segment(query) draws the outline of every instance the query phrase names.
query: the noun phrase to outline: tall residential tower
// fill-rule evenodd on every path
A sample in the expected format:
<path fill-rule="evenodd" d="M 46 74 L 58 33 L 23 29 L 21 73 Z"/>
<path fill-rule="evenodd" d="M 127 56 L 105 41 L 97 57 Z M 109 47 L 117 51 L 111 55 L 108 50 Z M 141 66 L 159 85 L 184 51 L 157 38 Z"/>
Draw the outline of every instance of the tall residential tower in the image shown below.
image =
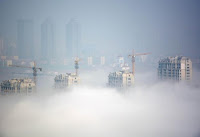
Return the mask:
<path fill-rule="evenodd" d="M 18 20 L 17 25 L 17 44 L 18 54 L 21 59 L 33 59 L 34 57 L 34 24 L 32 20 L 26 20 L 20 19 L 22 20 Z"/>
<path fill-rule="evenodd" d="M 81 36 L 80 25 L 75 19 L 71 19 L 67 25 L 66 26 L 66 57 L 70 58 L 80 56 L 81 40 Z"/>
<path fill-rule="evenodd" d="M 192 61 L 187 57 L 179 56 L 175 56 L 177 57 L 168 57 L 159 61 L 158 71 L 158 75 L 159 79 L 168 79 L 179 81 L 184 80 L 188 81 L 192 79 Z"/>
<path fill-rule="evenodd" d="M 42 59 L 47 59 L 45 60 L 53 59 L 55 56 L 55 50 L 56 52 L 54 42 L 55 39 L 54 36 L 54 25 L 50 19 L 49 18 L 45 20 L 41 26 L 41 53 Z"/>

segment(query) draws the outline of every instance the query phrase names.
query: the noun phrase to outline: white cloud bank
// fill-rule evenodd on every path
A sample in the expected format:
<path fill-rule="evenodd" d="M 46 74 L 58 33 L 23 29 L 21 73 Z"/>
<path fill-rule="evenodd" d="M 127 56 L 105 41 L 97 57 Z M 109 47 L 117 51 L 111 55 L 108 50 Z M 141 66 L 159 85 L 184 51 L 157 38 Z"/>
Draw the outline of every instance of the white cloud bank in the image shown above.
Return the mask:
<path fill-rule="evenodd" d="M 137 73 L 136 80 L 136 86 L 128 91 L 124 92 L 104 87 L 107 79 L 108 72 L 105 70 L 98 70 L 90 72 L 81 72 L 82 86 L 72 89 L 72 91 L 57 92 L 52 90 L 54 79 L 49 77 L 39 78 L 39 86 L 45 86 L 38 88 L 38 96 L 0 96 L 0 137 L 200 137 L 200 93 L 198 80 L 199 73 L 194 73 L 197 74 L 193 85 L 189 85 L 182 83 L 177 83 L 157 82 L 154 73 L 148 72 Z"/>
<path fill-rule="evenodd" d="M 84 137 L 197 137 L 200 132 L 200 93 L 198 88 L 192 88 L 183 84 L 158 83 L 158 84 L 149 85 L 136 87 L 128 91 L 124 92 L 106 88 L 100 88 L 88 87 L 86 86 L 74 88 L 71 92 L 60 92 L 48 96 L 22 97 L 1 97 L 0 102 L 1 111 L 0 118 L 0 136 L 5 137 Z"/>

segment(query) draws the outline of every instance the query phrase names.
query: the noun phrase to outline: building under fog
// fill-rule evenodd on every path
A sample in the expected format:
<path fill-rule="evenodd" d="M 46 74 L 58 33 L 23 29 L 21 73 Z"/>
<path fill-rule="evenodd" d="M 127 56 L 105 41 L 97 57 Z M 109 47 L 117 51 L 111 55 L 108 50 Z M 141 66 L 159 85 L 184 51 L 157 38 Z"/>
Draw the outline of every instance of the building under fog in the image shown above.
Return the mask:
<path fill-rule="evenodd" d="M 0 56 L 5 55 L 3 54 L 4 48 L 4 41 L 0 36 Z"/>
<path fill-rule="evenodd" d="M 134 77 L 132 72 L 124 71 L 116 71 L 118 72 L 111 73 L 109 74 L 108 79 L 108 85 L 109 87 L 122 88 L 127 88 L 133 86 L 134 82 Z"/>
<path fill-rule="evenodd" d="M 100 65 L 105 65 L 105 56 L 101 56 L 100 59 Z"/>
<path fill-rule="evenodd" d="M 175 56 L 177 57 L 168 57 L 159 61 L 158 71 L 158 75 L 159 79 L 169 79 L 179 81 L 184 80 L 188 81 L 192 79 L 192 61 L 187 57 L 179 56 Z"/>
<path fill-rule="evenodd" d="M 67 25 L 66 26 L 66 50 L 65 54 L 66 52 L 66 57 L 70 58 L 80 56 L 81 44 L 80 46 L 81 42 L 80 43 L 81 39 L 80 25 L 75 19 L 71 19 Z"/>
<path fill-rule="evenodd" d="M 17 54 L 16 47 L 16 43 L 13 41 L 7 38 L 2 38 L 4 37 L 1 38 L 0 36 L 0 56 L 16 56 Z"/>
<path fill-rule="evenodd" d="M 45 20 L 41 26 L 41 55 L 43 59 L 53 59 L 55 56 L 55 52 L 56 50 L 55 51 L 54 39 L 55 41 L 54 34 L 54 25 L 50 19 L 51 18 L 49 18 Z"/>
<path fill-rule="evenodd" d="M 17 46 L 19 58 L 24 59 L 30 59 L 34 58 L 34 24 L 32 20 L 18 20 L 17 29 Z"/>
<path fill-rule="evenodd" d="M 91 56 L 87 58 L 88 62 L 88 66 L 89 66 L 93 65 L 93 56 L 92 58 Z"/>
<path fill-rule="evenodd" d="M 36 85 L 35 84 L 32 80 L 33 79 L 29 79 L 27 78 L 25 79 L 16 79 L 6 80 L 1 83 L 1 93 L 4 94 L 14 94 L 12 93 L 16 94 L 18 93 L 25 94 L 30 94 L 34 92 L 35 90 Z"/>
<path fill-rule="evenodd" d="M 65 73 L 67 74 L 62 74 L 58 75 L 54 78 L 55 82 L 55 88 L 69 88 L 75 85 L 81 84 L 80 83 L 80 77 L 78 76 L 74 73 Z"/>

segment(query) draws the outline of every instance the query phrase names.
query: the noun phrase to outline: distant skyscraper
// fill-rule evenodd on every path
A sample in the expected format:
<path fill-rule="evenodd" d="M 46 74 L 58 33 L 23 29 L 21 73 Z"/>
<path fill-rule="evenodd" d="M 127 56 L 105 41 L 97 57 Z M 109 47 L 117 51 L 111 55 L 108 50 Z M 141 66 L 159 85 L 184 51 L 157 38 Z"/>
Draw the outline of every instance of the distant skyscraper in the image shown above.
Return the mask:
<path fill-rule="evenodd" d="M 93 65 L 93 59 L 90 55 L 90 57 L 88 57 L 88 64 L 89 66 Z"/>
<path fill-rule="evenodd" d="M 66 26 L 66 57 L 70 57 L 69 58 L 73 57 L 80 56 L 80 49 L 81 47 L 80 42 L 81 38 L 80 25 L 76 20 L 72 19 L 71 19 L 69 23 Z"/>
<path fill-rule="evenodd" d="M 17 55 L 16 50 L 16 43 L 10 40 L 11 41 L 7 40 L 6 39 L 5 44 L 6 44 L 5 53 L 6 56 L 16 56 Z"/>
<path fill-rule="evenodd" d="M 105 56 L 101 56 L 100 59 L 100 63 L 101 65 L 105 65 Z"/>
<path fill-rule="evenodd" d="M 54 26 L 51 20 L 48 17 L 48 20 L 47 18 L 41 26 L 41 55 L 43 59 L 51 59 L 55 57 L 55 52 L 54 37 Z"/>
<path fill-rule="evenodd" d="M 18 54 L 20 58 L 26 59 L 30 59 L 34 58 L 34 24 L 32 20 L 18 20 L 17 31 L 17 44 Z"/>
<path fill-rule="evenodd" d="M 3 38 L 0 38 L 0 56 L 4 55 L 3 54 L 4 46 Z"/>
<path fill-rule="evenodd" d="M 0 37 L 0 56 L 16 56 L 17 55 L 16 50 L 16 43 L 13 41 L 9 39 L 3 38 Z"/>

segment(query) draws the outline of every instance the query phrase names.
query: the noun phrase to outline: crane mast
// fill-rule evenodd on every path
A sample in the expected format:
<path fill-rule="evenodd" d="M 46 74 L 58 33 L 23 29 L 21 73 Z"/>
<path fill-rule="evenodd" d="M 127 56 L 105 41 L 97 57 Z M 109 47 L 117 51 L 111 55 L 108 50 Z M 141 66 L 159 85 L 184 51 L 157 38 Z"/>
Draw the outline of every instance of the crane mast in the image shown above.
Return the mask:
<path fill-rule="evenodd" d="M 32 67 L 27 66 L 15 65 L 9 65 L 10 67 L 14 67 L 25 68 L 29 68 L 33 70 L 33 74 L 35 85 L 37 81 L 36 77 L 37 75 L 37 72 L 38 68 L 41 72 L 42 70 L 42 68 L 40 68 L 36 67 L 36 63 L 34 60 L 34 66 Z"/>
<path fill-rule="evenodd" d="M 78 74 L 79 64 L 78 64 L 80 60 L 77 56 L 75 59 L 75 64 L 76 76 L 78 76 Z"/>
<path fill-rule="evenodd" d="M 132 72 L 134 76 L 135 74 L 135 57 L 137 56 L 141 56 L 151 54 L 150 52 L 146 53 L 134 53 L 134 50 L 132 50 L 132 54 L 127 57 L 130 57 L 131 58 L 132 66 Z"/>

